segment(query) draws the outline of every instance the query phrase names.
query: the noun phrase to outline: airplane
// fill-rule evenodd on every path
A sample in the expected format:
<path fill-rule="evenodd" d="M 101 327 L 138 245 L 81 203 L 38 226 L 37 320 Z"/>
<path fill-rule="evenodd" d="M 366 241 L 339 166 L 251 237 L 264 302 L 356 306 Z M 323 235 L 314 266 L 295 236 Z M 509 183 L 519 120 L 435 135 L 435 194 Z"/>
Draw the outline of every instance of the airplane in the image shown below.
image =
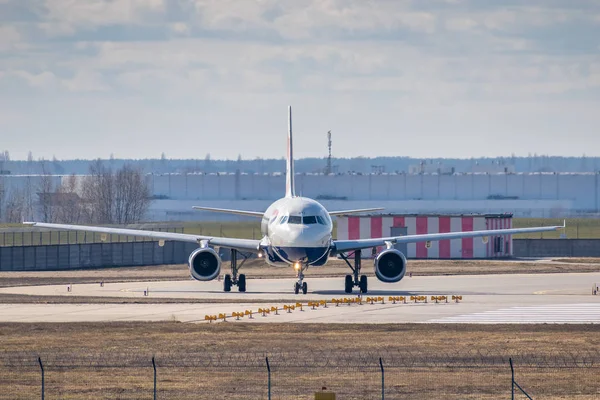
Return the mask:
<path fill-rule="evenodd" d="M 404 254 L 393 246 L 400 243 L 427 242 L 452 239 L 496 236 L 560 230 L 566 226 L 557 226 L 427 234 L 348 240 L 337 240 L 332 238 L 333 224 L 331 217 L 384 210 L 379 208 L 330 211 L 313 199 L 296 195 L 295 183 L 292 131 L 292 107 L 288 106 L 288 125 L 285 196 L 273 203 L 263 212 L 226 209 L 197 206 L 193 209 L 261 218 L 261 240 L 196 235 L 192 234 L 160 232 L 131 229 L 34 222 L 23 222 L 27 225 L 51 229 L 83 231 L 134 236 L 156 239 L 161 245 L 166 240 L 193 242 L 200 246 L 189 255 L 188 266 L 191 278 L 200 281 L 211 281 L 219 276 L 223 260 L 213 247 L 229 249 L 231 253 L 230 262 L 231 274 L 224 275 L 223 286 L 224 292 L 230 292 L 233 285 L 237 287 L 239 292 L 246 292 L 246 276 L 238 272 L 251 254 L 264 259 L 268 264 L 276 266 L 292 266 L 295 270 L 297 279 L 294 285 L 294 294 L 307 293 L 308 287 L 303 275 L 309 267 L 324 266 L 330 258 L 338 256 L 344 260 L 353 273 L 345 275 L 344 288 L 346 293 L 351 293 L 356 286 L 361 293 L 368 293 L 368 280 L 366 275 L 362 275 L 361 250 L 385 247 L 374 259 L 375 276 L 381 281 L 388 283 L 400 282 L 406 274 L 407 260 Z M 243 259 L 238 266 L 238 255 Z M 351 253 L 354 260 L 350 263 Z"/>

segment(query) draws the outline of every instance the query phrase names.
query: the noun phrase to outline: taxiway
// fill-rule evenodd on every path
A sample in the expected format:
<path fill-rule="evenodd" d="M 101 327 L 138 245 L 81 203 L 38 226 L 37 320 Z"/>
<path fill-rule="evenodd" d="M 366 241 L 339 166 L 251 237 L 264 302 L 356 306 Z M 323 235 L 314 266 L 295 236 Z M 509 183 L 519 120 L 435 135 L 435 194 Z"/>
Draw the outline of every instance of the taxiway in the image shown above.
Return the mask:
<path fill-rule="evenodd" d="M 386 284 L 370 278 L 368 296 L 384 297 L 386 304 L 356 304 L 313 308 L 304 306 L 302 311 L 272 313 L 264 317 L 256 313 L 252 319 L 241 319 L 250 322 L 393 323 L 600 323 L 600 296 L 592 296 L 592 287 L 600 282 L 600 273 L 570 273 L 566 274 L 538 274 L 414 277 L 408 277 L 396 284 Z M 294 279 L 249 279 L 247 293 L 222 293 L 222 282 L 170 281 L 81 284 L 75 285 L 27 286 L 0 289 L 0 293 L 45 296 L 69 296 L 118 297 L 160 299 L 194 299 L 207 301 L 196 303 L 100 304 L 0 304 L 0 322 L 152 321 L 176 320 L 184 322 L 204 322 L 205 315 L 229 314 L 247 310 L 256 311 L 267 306 L 282 308 L 285 304 L 356 297 L 343 293 L 341 278 L 314 278 L 309 280 L 309 294 L 295 296 L 292 291 Z M 391 304 L 388 296 L 440 296 L 463 295 L 462 302 L 423 303 Z M 221 303 L 225 299 L 230 299 L 236 303 Z"/>

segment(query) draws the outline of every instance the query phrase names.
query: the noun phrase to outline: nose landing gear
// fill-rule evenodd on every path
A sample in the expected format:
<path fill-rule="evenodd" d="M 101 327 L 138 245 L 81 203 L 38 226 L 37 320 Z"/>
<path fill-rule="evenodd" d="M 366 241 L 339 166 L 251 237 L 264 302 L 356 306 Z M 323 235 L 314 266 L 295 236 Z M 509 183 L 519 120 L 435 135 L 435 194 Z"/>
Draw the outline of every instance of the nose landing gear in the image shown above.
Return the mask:
<path fill-rule="evenodd" d="M 223 286 L 224 292 L 230 292 L 232 286 L 237 285 L 239 292 L 246 292 L 246 278 L 245 274 L 238 274 L 239 269 L 241 268 L 247 259 L 247 256 L 242 253 L 239 254 L 244 258 L 238 267 L 237 260 L 238 251 L 231 248 L 231 268 L 232 274 L 226 274 L 224 278 Z"/>
<path fill-rule="evenodd" d="M 304 277 L 304 273 L 303 273 L 308 267 L 308 265 L 301 265 L 297 270 L 297 281 L 294 285 L 294 293 L 298 295 L 301 290 L 303 294 L 307 294 L 307 283 L 303 281 Z"/>

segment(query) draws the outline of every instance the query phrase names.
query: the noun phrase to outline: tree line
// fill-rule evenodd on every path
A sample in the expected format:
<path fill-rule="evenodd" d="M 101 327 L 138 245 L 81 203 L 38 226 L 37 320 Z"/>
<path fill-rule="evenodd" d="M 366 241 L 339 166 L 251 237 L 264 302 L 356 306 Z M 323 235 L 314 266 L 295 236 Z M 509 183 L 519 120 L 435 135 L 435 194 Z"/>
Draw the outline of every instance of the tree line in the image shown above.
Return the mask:
<path fill-rule="evenodd" d="M 0 178 L 0 222 L 17 223 L 27 220 L 34 220 L 44 222 L 76 224 L 127 224 L 140 222 L 147 212 L 151 202 L 150 188 L 142 170 L 129 164 L 114 170 L 98 159 L 89 166 L 88 176 L 70 175 L 62 178 L 59 185 L 56 181 L 56 177 L 51 175 L 46 166 L 42 164 L 42 174 L 36 181 L 29 179 L 23 188 L 9 188 Z"/>
<path fill-rule="evenodd" d="M 505 157 L 475 157 L 464 159 L 436 157 L 424 159 L 406 156 L 386 157 L 354 157 L 350 158 L 336 157 L 335 146 L 332 161 L 334 171 L 341 173 L 375 173 L 381 170 L 389 173 L 409 171 L 411 166 L 425 162 L 452 168 L 458 173 L 472 172 L 475 165 L 512 165 L 517 172 L 595 172 L 600 170 L 600 156 L 552 156 L 534 153 L 527 156 L 517 156 L 513 154 Z M 234 173 L 238 171 L 245 173 L 284 173 L 286 160 L 282 157 L 277 159 L 245 158 L 240 154 L 237 159 L 221 160 L 212 158 L 209 152 L 204 158 L 188 159 L 173 159 L 162 153 L 160 158 L 138 159 L 115 158 L 114 155 L 104 161 L 109 167 L 116 170 L 126 165 L 132 165 L 148 173 Z M 59 160 L 54 157 L 50 160 L 36 159 L 30 151 L 26 160 L 13 160 L 7 151 L 0 151 L 0 170 L 4 169 L 14 174 L 40 174 L 43 165 L 54 174 L 60 175 L 71 174 L 86 174 L 94 160 Z M 324 146 L 324 157 L 296 158 L 295 169 L 296 173 L 322 173 L 327 165 Z"/>

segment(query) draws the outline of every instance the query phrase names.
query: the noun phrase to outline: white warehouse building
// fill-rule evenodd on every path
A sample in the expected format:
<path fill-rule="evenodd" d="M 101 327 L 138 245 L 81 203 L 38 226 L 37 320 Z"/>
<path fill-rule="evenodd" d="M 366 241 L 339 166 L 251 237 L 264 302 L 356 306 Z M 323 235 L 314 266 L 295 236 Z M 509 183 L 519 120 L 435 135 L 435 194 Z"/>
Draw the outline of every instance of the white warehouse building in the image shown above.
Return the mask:
<path fill-rule="evenodd" d="M 548 217 L 591 216 L 600 214 L 600 173 L 519 173 L 419 174 L 296 174 L 297 194 L 313 198 L 321 202 L 330 210 L 375 207 L 384 207 L 386 213 L 399 214 L 465 214 L 474 213 L 483 214 L 510 213 L 518 217 Z M 192 210 L 193 205 L 248 209 L 258 211 L 264 210 L 284 193 L 285 179 L 284 174 L 213 174 L 191 173 L 187 174 L 148 174 L 147 178 L 154 198 L 147 219 L 152 220 L 191 220 L 237 218 L 221 214 L 210 214 Z M 34 193 L 40 182 L 41 176 L 8 176 L 0 176 L 0 184 L 5 194 L 12 190 L 27 188 Z M 68 176 L 53 176 L 55 187 Z"/>
<path fill-rule="evenodd" d="M 496 173 L 447 174 L 373 174 L 363 175 L 341 174 L 332 175 L 314 174 L 296 174 L 297 194 L 317 199 L 330 210 L 382 206 L 390 213 L 447 213 L 451 214 L 474 213 L 486 214 L 499 213 L 511 213 L 518 217 L 558 217 L 599 214 L 600 205 L 600 175 L 593 173 Z M 202 219 L 208 216 L 190 209 L 194 205 L 201 204 L 209 206 L 243 208 L 260 211 L 266 209 L 270 203 L 283 195 L 285 176 L 280 174 L 167 174 L 147 176 L 154 195 L 163 200 L 155 201 L 152 207 L 152 219 Z"/>

